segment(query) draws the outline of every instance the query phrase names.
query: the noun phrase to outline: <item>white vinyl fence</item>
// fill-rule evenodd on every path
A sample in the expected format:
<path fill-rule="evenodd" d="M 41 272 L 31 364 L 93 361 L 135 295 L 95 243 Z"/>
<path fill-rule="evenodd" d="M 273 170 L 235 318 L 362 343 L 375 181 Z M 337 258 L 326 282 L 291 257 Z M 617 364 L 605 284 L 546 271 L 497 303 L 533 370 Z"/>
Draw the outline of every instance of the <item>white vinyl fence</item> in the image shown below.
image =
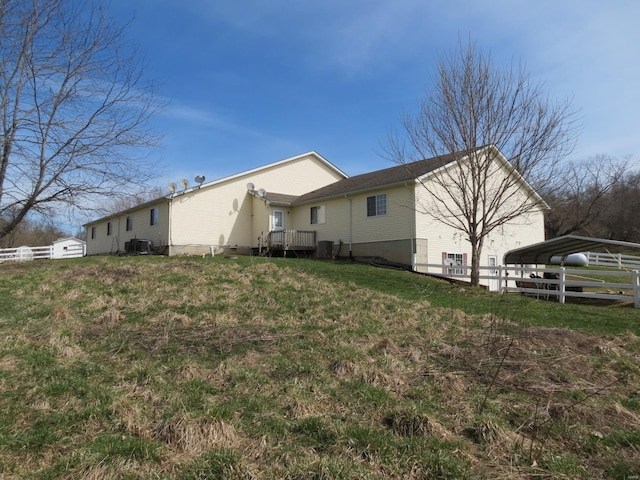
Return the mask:
<path fill-rule="evenodd" d="M 616 253 L 590 252 L 585 252 L 590 266 L 599 266 L 613 268 L 632 270 L 640 269 L 640 257 L 636 256 Z"/>
<path fill-rule="evenodd" d="M 83 244 L 69 245 L 58 253 L 55 252 L 54 245 L 34 247 L 23 246 L 14 248 L 10 248 L 0 249 L 0 262 L 16 262 L 42 259 L 63 258 L 74 258 L 83 257 L 86 253 L 86 246 Z"/>
<path fill-rule="evenodd" d="M 480 281 L 492 291 L 504 293 L 516 292 L 546 299 L 555 299 L 564 304 L 567 298 L 573 297 L 633 302 L 635 308 L 640 308 L 640 275 L 638 270 L 625 271 L 605 270 L 587 270 L 578 268 L 554 267 L 539 268 L 510 266 L 506 268 L 502 266 L 480 266 Z M 443 272 L 430 274 L 446 278 L 470 282 L 470 266 L 451 266 L 439 264 L 416 264 L 416 271 Z"/>

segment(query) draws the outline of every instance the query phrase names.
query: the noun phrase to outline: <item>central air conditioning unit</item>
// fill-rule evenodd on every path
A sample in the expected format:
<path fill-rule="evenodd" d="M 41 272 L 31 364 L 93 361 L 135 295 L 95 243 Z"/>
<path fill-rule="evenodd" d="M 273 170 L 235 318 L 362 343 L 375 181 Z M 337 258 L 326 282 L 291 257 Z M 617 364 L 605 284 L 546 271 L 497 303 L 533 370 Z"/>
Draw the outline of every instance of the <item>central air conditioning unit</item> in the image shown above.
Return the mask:
<path fill-rule="evenodd" d="M 151 240 L 141 239 L 132 239 L 125 242 L 125 252 L 128 254 L 149 254 L 153 253 L 153 243 Z"/>

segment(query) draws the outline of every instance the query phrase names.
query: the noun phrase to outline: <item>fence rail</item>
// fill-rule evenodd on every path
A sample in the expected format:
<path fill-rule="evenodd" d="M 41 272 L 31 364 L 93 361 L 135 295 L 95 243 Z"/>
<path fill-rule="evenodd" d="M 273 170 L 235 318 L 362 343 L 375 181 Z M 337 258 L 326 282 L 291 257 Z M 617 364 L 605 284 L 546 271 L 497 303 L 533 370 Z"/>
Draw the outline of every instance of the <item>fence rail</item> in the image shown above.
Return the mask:
<path fill-rule="evenodd" d="M 30 247 L 25 246 L 10 248 L 0 249 L 0 263 L 5 262 L 17 262 L 43 259 L 64 258 L 76 258 L 84 256 L 86 252 L 84 245 L 69 245 L 60 250 L 53 245 L 46 246 Z"/>
<path fill-rule="evenodd" d="M 590 266 L 598 266 L 621 269 L 631 270 L 640 269 L 640 257 L 636 256 L 616 253 L 590 252 L 585 252 Z"/>
<path fill-rule="evenodd" d="M 516 292 L 535 296 L 546 299 L 555 298 L 561 303 L 565 303 L 567 298 L 576 297 L 590 299 L 601 299 L 633 302 L 635 308 L 640 308 L 640 275 L 638 270 L 623 272 L 612 270 L 597 270 L 571 269 L 564 267 L 543 268 L 529 267 L 480 266 L 480 279 L 482 283 L 488 286 L 490 290 L 503 293 Z M 462 268 L 439 264 L 415 264 L 416 271 L 425 271 L 432 275 L 464 281 L 470 281 L 470 267 L 466 266 Z"/>

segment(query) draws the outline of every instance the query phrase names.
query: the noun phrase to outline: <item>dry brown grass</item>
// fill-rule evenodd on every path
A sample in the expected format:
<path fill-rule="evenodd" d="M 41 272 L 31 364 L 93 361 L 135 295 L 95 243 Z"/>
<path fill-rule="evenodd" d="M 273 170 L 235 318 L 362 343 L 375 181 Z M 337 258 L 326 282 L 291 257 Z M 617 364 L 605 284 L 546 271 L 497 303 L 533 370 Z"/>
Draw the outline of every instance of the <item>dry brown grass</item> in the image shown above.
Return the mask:
<path fill-rule="evenodd" d="M 347 281 L 334 283 L 271 261 L 239 262 L 150 259 L 100 259 L 74 264 L 50 277 L 46 287 L 12 289 L 12 298 L 24 303 L 24 316 L 0 334 L 0 392 L 13 409 L 0 430 L 5 443 L 0 452 L 8 477 L 28 477 L 31 471 L 52 478 L 207 478 L 287 478 L 291 479 L 420 478 L 586 478 L 593 473 L 606 478 L 616 465 L 640 463 L 640 454 L 632 433 L 640 428 L 640 412 L 637 408 L 640 340 L 635 335 L 597 336 L 566 329 L 526 327 L 494 315 L 474 316 L 359 288 Z"/>

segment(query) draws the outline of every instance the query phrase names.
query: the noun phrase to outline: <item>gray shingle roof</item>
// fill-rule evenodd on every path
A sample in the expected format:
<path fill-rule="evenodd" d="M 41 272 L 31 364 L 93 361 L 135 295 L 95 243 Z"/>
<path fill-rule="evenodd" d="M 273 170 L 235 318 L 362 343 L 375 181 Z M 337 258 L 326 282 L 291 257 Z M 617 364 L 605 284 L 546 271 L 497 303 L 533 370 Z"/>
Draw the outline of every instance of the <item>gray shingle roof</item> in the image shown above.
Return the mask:
<path fill-rule="evenodd" d="M 443 166 L 463 157 L 463 154 L 450 154 L 396 166 L 347 178 L 300 196 L 293 202 L 295 206 L 313 201 L 341 196 L 358 192 L 362 192 L 388 186 L 399 185 L 416 179 Z"/>
<path fill-rule="evenodd" d="M 266 200 L 275 205 L 291 205 L 298 197 L 294 195 L 283 194 L 279 193 L 267 192 L 265 196 Z"/>

